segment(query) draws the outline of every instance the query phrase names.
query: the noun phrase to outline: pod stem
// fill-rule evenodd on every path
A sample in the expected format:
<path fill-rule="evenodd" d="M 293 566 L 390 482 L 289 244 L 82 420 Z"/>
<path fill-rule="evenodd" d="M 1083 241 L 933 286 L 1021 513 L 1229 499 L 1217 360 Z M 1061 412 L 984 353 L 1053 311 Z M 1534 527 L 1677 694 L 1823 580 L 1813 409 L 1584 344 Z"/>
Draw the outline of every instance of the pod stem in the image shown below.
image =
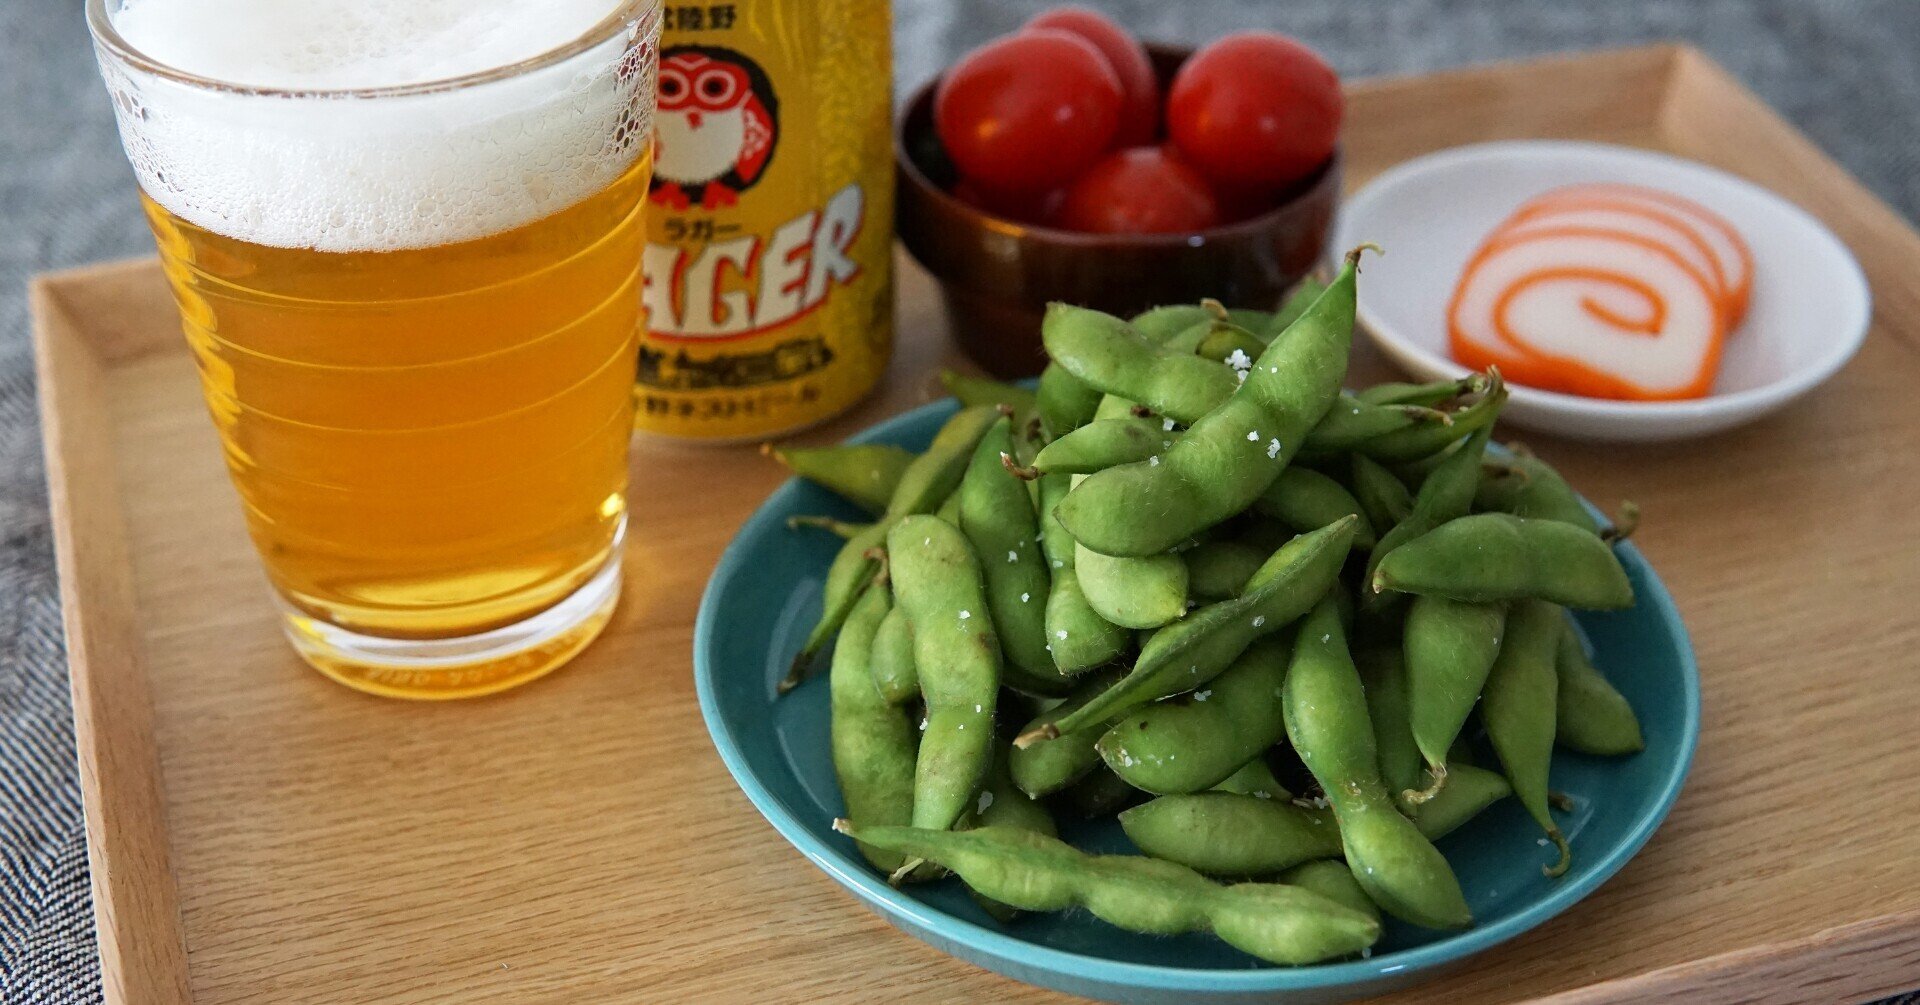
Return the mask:
<path fill-rule="evenodd" d="M 1021 749 L 1026 749 L 1038 743 L 1054 739 L 1061 735 L 1057 725 L 1052 723 L 1047 723 L 1036 728 L 1020 734 L 1013 741 L 1015 746 Z"/>
<path fill-rule="evenodd" d="M 1200 306 L 1213 315 L 1216 320 L 1225 321 L 1230 319 L 1230 315 L 1227 309 L 1220 300 L 1213 298 L 1203 298 L 1200 302 Z"/>
<path fill-rule="evenodd" d="M 1447 766 L 1443 761 L 1428 764 L 1429 782 L 1425 789 L 1407 789 L 1402 792 L 1402 798 L 1408 805 L 1417 806 L 1424 804 L 1438 794 L 1445 785 L 1448 778 Z"/>
<path fill-rule="evenodd" d="M 1569 843 L 1562 832 L 1557 827 L 1548 830 L 1547 835 L 1554 844 L 1558 852 L 1558 859 L 1554 864 L 1542 867 L 1543 874 L 1550 878 L 1558 878 L 1567 872 L 1571 863 L 1571 852 Z"/>
<path fill-rule="evenodd" d="M 1032 481 L 1039 478 L 1042 474 L 1037 468 L 1020 465 L 1009 453 L 1001 452 L 1000 457 L 1002 465 L 1012 476 L 1023 481 Z"/>
<path fill-rule="evenodd" d="M 815 653 L 804 648 L 801 652 L 797 653 L 790 664 L 787 674 L 776 683 L 776 695 L 785 695 L 799 686 L 809 674 Z"/>
<path fill-rule="evenodd" d="M 926 864 L 925 858 L 915 856 L 907 859 L 901 866 L 888 876 L 888 884 L 895 887 L 900 886 L 908 880 L 912 874 Z"/>
<path fill-rule="evenodd" d="M 1617 543 L 1630 537 L 1639 527 L 1641 512 L 1639 508 L 1633 501 L 1622 501 L 1618 514 L 1610 525 L 1601 532 L 1601 539 L 1609 544 Z"/>

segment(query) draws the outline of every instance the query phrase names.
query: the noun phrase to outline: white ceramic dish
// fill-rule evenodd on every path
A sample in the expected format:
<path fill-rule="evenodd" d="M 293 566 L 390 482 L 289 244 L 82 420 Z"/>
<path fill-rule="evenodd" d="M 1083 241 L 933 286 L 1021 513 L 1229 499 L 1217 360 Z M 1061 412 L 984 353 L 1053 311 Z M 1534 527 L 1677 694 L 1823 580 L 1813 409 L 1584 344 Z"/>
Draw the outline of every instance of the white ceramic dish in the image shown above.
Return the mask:
<path fill-rule="evenodd" d="M 1377 176 L 1343 207 L 1329 254 L 1371 241 L 1387 251 L 1365 261 L 1359 301 L 1360 324 L 1391 359 L 1424 379 L 1456 378 L 1467 371 L 1448 355 L 1445 310 L 1462 269 L 1483 238 L 1524 200 L 1551 188 L 1582 182 L 1626 182 L 1664 189 L 1713 209 L 1738 227 L 1753 251 L 1754 277 L 1748 317 L 1727 340 L 1718 377 L 1707 398 L 1668 402 L 1609 401 L 1515 386 L 1501 421 L 1568 437 L 1610 441 L 1654 441 L 1697 436 L 1730 428 L 1779 408 L 1825 381 L 1850 359 L 1866 336 L 1872 303 L 1864 276 L 1850 251 L 1819 221 L 1787 200 L 1733 175 L 1665 154 L 1603 144 L 1566 141 L 1513 141 L 1464 146 L 1414 159 Z"/>

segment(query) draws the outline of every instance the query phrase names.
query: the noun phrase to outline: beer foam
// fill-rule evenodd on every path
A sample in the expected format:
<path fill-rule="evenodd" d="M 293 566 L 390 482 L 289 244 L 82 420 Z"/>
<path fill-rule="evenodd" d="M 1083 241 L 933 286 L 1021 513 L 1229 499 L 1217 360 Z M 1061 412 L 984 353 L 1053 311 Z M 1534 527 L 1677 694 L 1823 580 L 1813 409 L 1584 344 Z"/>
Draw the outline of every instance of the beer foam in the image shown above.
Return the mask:
<path fill-rule="evenodd" d="M 642 20 L 643 43 L 625 31 L 561 62 L 484 84 L 398 95 L 362 96 L 328 92 L 430 83 L 528 60 L 581 37 L 619 6 L 614 0 L 125 0 L 112 20 L 127 43 L 157 62 L 198 77 L 292 94 L 260 94 L 190 85 L 122 65 L 103 49 L 101 59 L 129 156 L 146 194 L 175 215 L 214 232 L 259 244 L 333 251 L 390 251 L 475 239 L 523 225 L 577 203 L 612 182 L 645 147 L 651 134 L 654 13 Z M 646 59 L 625 58 L 644 43 Z"/>

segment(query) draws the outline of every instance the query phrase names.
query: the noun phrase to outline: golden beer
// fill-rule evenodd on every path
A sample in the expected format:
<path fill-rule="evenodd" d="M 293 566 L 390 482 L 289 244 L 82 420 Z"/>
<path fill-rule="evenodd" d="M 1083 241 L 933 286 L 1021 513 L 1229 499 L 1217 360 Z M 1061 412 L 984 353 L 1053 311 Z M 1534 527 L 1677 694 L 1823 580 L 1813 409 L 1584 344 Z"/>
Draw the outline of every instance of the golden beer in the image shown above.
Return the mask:
<path fill-rule="evenodd" d="M 186 152 L 184 171 L 140 170 L 144 203 L 251 532 L 300 653 L 323 672 L 360 689 L 415 698 L 496 692 L 554 669 L 599 633 L 616 601 L 638 339 L 656 11 L 629 3 L 582 66 L 555 62 L 552 82 L 517 74 L 442 91 L 356 96 L 313 115 L 307 125 L 328 141 L 279 169 L 304 172 L 310 192 L 270 189 L 243 206 L 166 188 L 202 177 L 218 195 L 237 189 L 225 163 Z M 217 93 L 180 101 L 170 82 L 117 78 L 109 71 L 136 168 L 200 125 L 187 117 L 227 115 Z M 287 138 L 267 111 L 235 110 L 236 149 Z M 147 118 L 129 122 L 123 89 L 142 86 Z M 151 144 L 139 133 L 157 107 L 174 115 Z M 382 100 L 400 104 L 383 122 L 362 123 Z M 435 135 L 434 126 L 466 116 L 474 123 Z"/>

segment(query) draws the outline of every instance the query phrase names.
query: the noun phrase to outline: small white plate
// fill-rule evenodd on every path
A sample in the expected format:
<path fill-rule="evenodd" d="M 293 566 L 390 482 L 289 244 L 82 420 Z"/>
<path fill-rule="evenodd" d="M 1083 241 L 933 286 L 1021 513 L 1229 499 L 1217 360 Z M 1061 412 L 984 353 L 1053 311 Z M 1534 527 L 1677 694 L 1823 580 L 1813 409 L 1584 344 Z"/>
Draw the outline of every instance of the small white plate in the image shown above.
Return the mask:
<path fill-rule="evenodd" d="M 1705 205 L 1735 224 L 1750 246 L 1754 261 L 1751 302 L 1744 322 L 1726 340 L 1719 376 L 1705 399 L 1663 402 L 1612 401 L 1515 386 L 1502 418 L 1535 430 L 1589 440 L 1657 442 L 1725 430 L 1778 408 L 1828 379 L 1852 357 L 1865 337 L 1872 308 L 1865 278 L 1849 249 L 1809 213 L 1759 186 L 1721 171 L 1668 155 L 1613 145 L 1567 141 L 1513 141 L 1464 146 L 1413 159 L 1378 176 L 1343 207 L 1329 253 L 1335 257 L 1363 241 L 1379 244 L 1387 253 L 1365 259 L 1359 297 L 1360 324 L 1397 364 L 1427 379 L 1455 378 L 1468 372 L 1447 353 L 1446 308 L 1463 268 L 1484 237 L 1526 199 L 1549 189 L 1582 182 L 1626 182 L 1662 189 Z"/>

